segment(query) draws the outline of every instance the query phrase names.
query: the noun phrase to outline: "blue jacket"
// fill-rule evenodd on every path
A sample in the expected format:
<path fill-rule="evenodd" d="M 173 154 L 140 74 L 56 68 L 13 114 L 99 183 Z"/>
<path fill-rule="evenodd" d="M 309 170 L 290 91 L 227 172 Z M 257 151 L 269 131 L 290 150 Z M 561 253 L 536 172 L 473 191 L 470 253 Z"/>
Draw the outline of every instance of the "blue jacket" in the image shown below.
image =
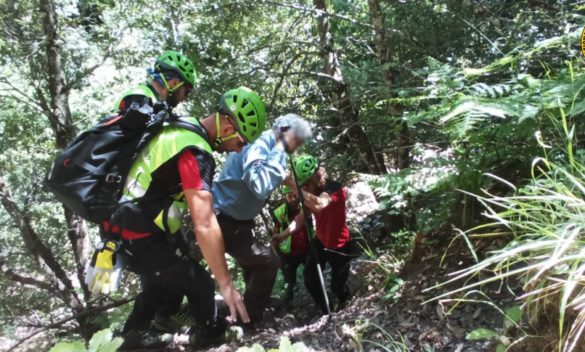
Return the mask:
<path fill-rule="evenodd" d="M 260 213 L 273 191 L 281 185 L 286 177 L 288 156 L 281 144 L 276 144 L 274 133 L 270 130 L 264 132 L 255 142 L 245 148 L 239 153 L 230 153 L 218 178 L 214 183 L 212 188 L 215 212 L 224 214 L 238 220 L 250 220 Z"/>

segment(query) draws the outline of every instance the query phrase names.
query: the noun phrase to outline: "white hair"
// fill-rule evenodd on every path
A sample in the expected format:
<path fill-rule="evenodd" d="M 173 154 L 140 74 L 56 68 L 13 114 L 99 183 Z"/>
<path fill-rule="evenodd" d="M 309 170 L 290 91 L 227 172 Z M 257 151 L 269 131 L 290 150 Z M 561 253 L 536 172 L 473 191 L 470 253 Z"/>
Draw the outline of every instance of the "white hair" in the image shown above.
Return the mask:
<path fill-rule="evenodd" d="M 282 130 L 290 130 L 299 140 L 306 141 L 312 137 L 312 129 L 310 123 L 300 116 L 292 113 L 289 113 L 284 115 L 277 118 L 273 124 L 272 129 L 277 136 L 284 131 Z"/>

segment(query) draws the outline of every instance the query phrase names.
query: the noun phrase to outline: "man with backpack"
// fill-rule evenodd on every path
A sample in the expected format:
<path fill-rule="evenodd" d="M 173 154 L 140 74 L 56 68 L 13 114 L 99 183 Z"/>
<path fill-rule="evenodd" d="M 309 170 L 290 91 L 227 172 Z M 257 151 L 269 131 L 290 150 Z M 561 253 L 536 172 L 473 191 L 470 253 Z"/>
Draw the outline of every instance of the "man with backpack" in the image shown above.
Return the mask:
<path fill-rule="evenodd" d="M 246 288 L 244 299 L 252 323 L 262 320 L 265 307 L 268 305 L 280 263 L 280 259 L 272 247 L 263 244 L 255 238 L 253 231 L 255 225 L 254 217 L 259 214 L 274 190 L 284 183 L 290 186 L 294 183 L 291 176 L 287 174 L 287 157 L 306 142 L 312 135 L 310 124 L 298 115 L 288 114 L 277 118 L 270 131 L 266 131 L 251 145 L 247 147 L 240 153 L 231 153 L 228 157 L 221 173 L 213 187 L 214 204 L 224 240 L 226 252 L 232 256 L 243 269 Z"/>
<path fill-rule="evenodd" d="M 169 109 L 187 96 L 195 80 L 195 70 L 189 59 L 173 51 L 163 53 L 156 61 L 154 70 L 150 70 L 151 81 L 127 92 L 116 106 L 118 112 L 81 134 L 59 154 L 47 176 L 46 184 L 59 200 L 85 219 L 102 225 L 103 244 L 94 253 L 86 280 L 92 292 L 108 293 L 115 284 L 116 273 L 123 258 L 129 269 L 140 275 L 144 286 L 124 329 L 126 342 L 130 333 L 148 327 L 156 309 L 166 296 L 165 292 L 187 297 L 190 311 L 205 337 L 222 336 L 226 326 L 225 319 L 217 317 L 214 296 L 214 284 L 208 272 L 196 262 L 177 250 L 173 236 L 181 229 L 181 214 L 188 208 L 194 225 L 195 235 L 202 253 L 218 284 L 233 321 L 238 317 L 245 322 L 249 319 L 243 300 L 231 281 L 224 255 L 224 244 L 213 208 L 211 185 L 215 167 L 212 152 L 239 151 L 259 136 L 265 127 L 266 115 L 264 104 L 255 92 L 245 87 L 229 90 L 221 96 L 216 112 L 199 121 L 195 118 L 182 118 L 172 114 Z"/>
<path fill-rule="evenodd" d="M 123 331 L 127 333 L 147 328 L 162 300 L 167 292 L 187 297 L 190 311 L 197 322 L 204 327 L 200 337 L 207 338 L 222 336 L 227 324 L 216 316 L 213 281 L 207 271 L 193 260 L 174 250 L 167 237 L 180 231 L 182 210 L 189 208 L 199 246 L 216 280 L 233 319 L 238 315 L 244 321 L 249 320 L 243 301 L 231 281 L 224 255 L 224 243 L 213 209 L 211 186 L 215 166 L 212 151 L 227 152 L 232 151 L 239 152 L 246 144 L 255 140 L 265 126 L 266 116 L 263 103 L 256 93 L 244 86 L 224 93 L 220 99 L 217 112 L 212 114 L 198 122 L 193 118 L 182 119 L 201 127 L 201 132 L 197 133 L 169 125 L 148 144 L 138 157 L 129 172 L 120 206 L 109 221 L 112 226 L 109 230 L 121 234 L 122 250 L 127 253 L 129 269 L 141 275 L 146 286 L 135 302 L 134 308 Z"/>
<path fill-rule="evenodd" d="M 168 50 L 156 58 L 153 68 L 148 68 L 147 72 L 149 80 L 125 91 L 115 104 L 114 110 L 124 115 L 135 103 L 135 108 L 152 107 L 154 112 L 155 104 L 157 109 L 166 108 L 170 111 L 180 103 L 185 101 L 197 82 L 197 76 L 195 68 L 191 60 L 184 55 L 176 51 Z M 138 305 L 136 305 L 123 330 L 123 335 L 132 330 L 145 330 L 149 325 L 151 312 L 156 310 L 156 316 L 163 321 L 170 320 L 172 315 L 178 313 L 184 294 L 178 294 L 157 285 L 151 285 L 147 277 L 141 277 L 142 290 L 139 296 L 141 301 L 142 297 L 159 296 L 160 307 L 154 307 L 148 308 L 149 312 L 145 313 L 141 312 Z M 184 254 L 188 253 L 188 239 L 190 234 L 177 234 L 173 240 L 173 245 Z M 107 221 L 104 225 L 108 226 Z M 150 301 L 147 297 L 146 301 Z"/>
<path fill-rule="evenodd" d="M 166 51 L 156 59 L 153 69 L 152 67 L 147 70 L 149 81 L 132 88 L 123 93 L 113 108 L 117 111 L 123 112 L 130 108 L 133 103 L 137 103 L 140 106 L 147 104 L 151 106 L 164 103 L 171 108 L 175 107 L 181 102 L 185 100 L 193 89 L 197 79 L 195 67 L 190 59 L 176 51 Z"/>
<path fill-rule="evenodd" d="M 284 186 L 282 192 L 285 197 L 285 203 L 282 204 L 273 211 L 274 227 L 274 232 L 272 240 L 276 247 L 282 261 L 282 271 L 286 285 L 286 291 L 285 302 L 290 305 L 294 297 L 294 289 L 296 285 L 296 275 L 298 267 L 302 264 L 305 263 L 309 249 L 309 240 L 308 235 L 304 226 L 296 226 L 297 222 L 301 221 L 300 216 L 301 207 L 297 195 L 293 193 L 291 188 Z"/>
<path fill-rule="evenodd" d="M 310 155 L 302 155 L 295 159 L 293 163 L 299 184 L 302 189 L 305 205 L 314 216 L 316 224 L 316 235 L 311 244 L 314 248 L 313 255 L 309 255 L 304 271 L 304 277 L 305 285 L 314 300 L 324 313 L 328 312 L 317 272 L 317 262 L 323 267 L 327 262 L 331 267 L 331 289 L 338 299 L 338 307 L 344 306 L 349 298 L 350 293 L 347 281 L 349 276 L 351 259 L 356 255 L 355 245 L 351 238 L 349 230 L 346 224 L 346 206 L 347 192 L 340 183 L 329 179 L 324 167 L 320 166 L 318 160 Z"/>

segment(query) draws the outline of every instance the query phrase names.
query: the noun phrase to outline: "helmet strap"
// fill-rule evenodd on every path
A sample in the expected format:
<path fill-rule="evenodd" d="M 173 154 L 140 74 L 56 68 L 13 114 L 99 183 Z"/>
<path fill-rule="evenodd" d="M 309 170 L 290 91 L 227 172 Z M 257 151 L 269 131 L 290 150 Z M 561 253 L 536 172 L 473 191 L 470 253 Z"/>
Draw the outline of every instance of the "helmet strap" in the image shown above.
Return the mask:
<path fill-rule="evenodd" d="M 216 112 L 216 137 L 213 145 L 213 149 L 217 149 L 223 143 L 227 141 L 238 137 L 238 132 L 235 132 L 225 137 L 220 137 L 221 132 L 220 127 L 220 116 L 219 112 Z"/>
<path fill-rule="evenodd" d="M 161 73 L 160 76 L 164 84 L 166 91 L 167 89 L 168 94 L 172 94 L 173 93 L 185 83 L 182 81 L 174 87 L 170 87 L 167 80 L 166 79 L 165 75 Z"/>

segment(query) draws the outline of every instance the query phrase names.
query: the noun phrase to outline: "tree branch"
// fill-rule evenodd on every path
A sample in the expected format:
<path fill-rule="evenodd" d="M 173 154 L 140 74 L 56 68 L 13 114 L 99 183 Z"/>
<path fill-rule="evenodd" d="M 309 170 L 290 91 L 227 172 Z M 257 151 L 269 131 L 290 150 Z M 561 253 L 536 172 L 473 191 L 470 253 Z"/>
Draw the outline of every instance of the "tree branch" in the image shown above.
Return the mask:
<path fill-rule="evenodd" d="M 17 273 L 13 270 L 7 267 L 4 260 L 0 260 L 0 270 L 7 278 L 11 280 L 19 283 L 26 286 L 30 286 L 42 289 L 55 294 L 59 290 L 54 286 L 48 283 L 29 277 L 27 277 Z"/>
<path fill-rule="evenodd" d="M 82 304 L 74 293 L 74 288 L 65 271 L 61 265 L 57 261 L 51 250 L 42 241 L 31 225 L 29 215 L 20 210 L 14 199 L 10 191 L 6 189 L 6 184 L 0 172 L 0 202 L 8 213 L 16 223 L 26 247 L 32 255 L 36 258 L 39 263 L 41 259 L 53 272 L 56 278 L 70 291 L 70 295 L 64 300 L 73 307 L 78 307 Z"/>
<path fill-rule="evenodd" d="M 7 85 L 10 88 L 6 89 L 2 89 L 2 91 L 12 92 L 16 93 L 21 98 L 19 100 L 35 110 L 42 112 L 42 106 L 32 99 L 24 92 L 14 85 L 7 79 L 4 77 L 0 77 L 0 82 Z M 13 98 L 17 97 L 13 94 L 4 95 L 4 96 Z"/>
<path fill-rule="evenodd" d="M 92 308 L 86 309 L 74 315 L 60 320 L 56 322 L 50 324 L 38 330 L 37 330 L 21 339 L 8 349 L 6 352 L 10 352 L 13 351 L 24 342 L 37 335 L 45 331 L 52 329 L 57 328 L 70 321 L 75 320 L 79 320 L 88 316 L 120 306 L 128 303 L 134 300 L 136 298 L 131 298 L 120 301 L 118 301 L 106 306 Z"/>
<path fill-rule="evenodd" d="M 353 24 L 365 27 L 371 29 L 374 27 L 369 24 L 357 21 L 349 17 L 337 14 L 331 13 L 321 9 L 305 7 L 297 4 L 281 3 L 270 1 L 262 1 L 261 3 L 265 4 L 279 7 L 283 7 L 297 10 L 305 12 L 309 12 L 315 14 L 317 17 L 322 16 L 326 16 L 342 20 L 347 21 Z"/>

